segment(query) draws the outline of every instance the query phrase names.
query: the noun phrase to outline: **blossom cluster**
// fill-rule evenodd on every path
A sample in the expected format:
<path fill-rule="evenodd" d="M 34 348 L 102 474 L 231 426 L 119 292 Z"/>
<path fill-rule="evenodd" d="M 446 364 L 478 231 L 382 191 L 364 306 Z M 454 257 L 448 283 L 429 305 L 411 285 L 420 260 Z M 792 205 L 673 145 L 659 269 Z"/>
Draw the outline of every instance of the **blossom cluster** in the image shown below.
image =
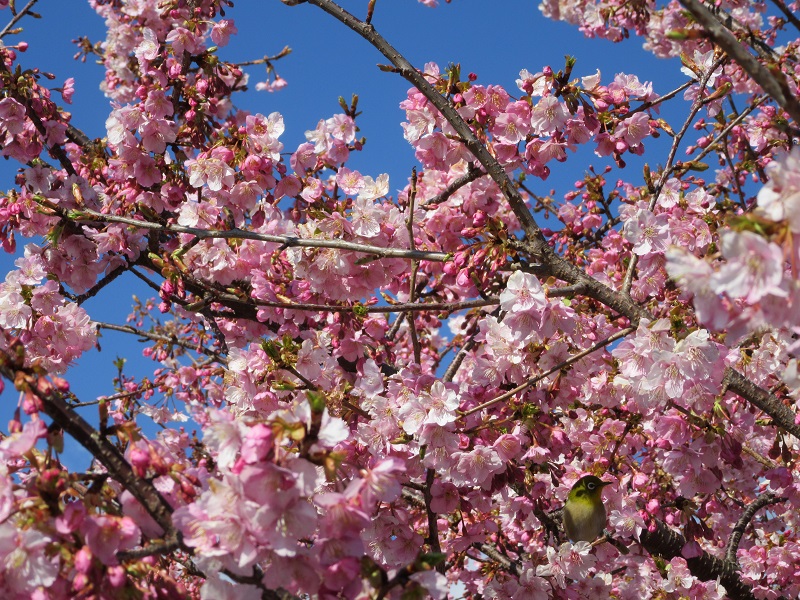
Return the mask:
<path fill-rule="evenodd" d="M 20 47 L 0 46 L 0 143 L 3 155 L 21 163 L 14 189 L 0 194 L 0 237 L 6 252 L 29 240 L 0 286 L 0 374 L 20 391 L 20 401 L 0 443 L 0 588 L 11 597 L 259 598 L 270 591 L 322 598 L 444 598 L 456 591 L 487 598 L 723 598 L 734 583 L 760 599 L 800 594 L 800 472 L 798 468 L 800 289 L 800 150 L 792 115 L 699 31 L 677 3 L 546 1 L 541 12 L 614 42 L 637 34 L 657 57 L 681 56 L 686 84 L 682 95 L 628 73 L 573 76 L 575 62 L 520 71 L 516 91 L 429 62 L 418 73 L 428 84 L 413 86 L 402 101 L 403 131 L 419 165 L 393 198 L 387 173 L 360 173 L 351 158 L 363 150 L 356 101 L 319 120 L 296 148 L 287 146 L 281 112 L 250 113 L 232 101 L 249 83 L 244 65 L 225 61 L 225 46 L 235 41 L 240 8 L 227 1 L 90 0 L 109 30 L 98 51 L 106 73 L 102 88 L 112 102 L 101 141 L 84 140 L 38 70 L 17 70 Z M 134 377 L 121 365 L 113 393 L 84 402 L 67 380 L 72 363 L 97 345 L 99 327 L 82 303 L 115 292 L 118 277 L 130 271 L 149 284 L 155 297 L 136 301 L 128 324 L 114 327 L 141 340 L 153 373 Z M 572 486 L 588 472 L 604 478 L 608 532 L 629 554 L 602 540 L 571 543 L 559 529 L 559 512 Z M 720 2 L 731 28 L 765 52 L 787 22 L 757 2 Z M 558 199 L 534 195 L 526 179 L 547 180 L 555 163 L 575 160 L 583 147 L 600 161 Z M 783 85 L 797 95 L 796 39 L 770 51 Z M 650 154 L 660 135 L 672 139 L 670 156 L 651 159 L 641 177 L 625 167 L 632 157 Z M 60 456 L 66 434 L 92 452 L 92 466 L 76 469 Z M 681 128 L 660 116 L 663 102 L 685 102 L 691 116 Z M 711 555 L 730 568 L 711 577 L 694 566 Z M 664 529 L 683 540 L 678 554 L 657 544 Z M 287 82 L 274 74 L 255 88 L 277 91 Z M 67 104 L 75 87 L 69 79 L 59 90 Z M 444 99 L 457 117 L 436 107 Z"/>

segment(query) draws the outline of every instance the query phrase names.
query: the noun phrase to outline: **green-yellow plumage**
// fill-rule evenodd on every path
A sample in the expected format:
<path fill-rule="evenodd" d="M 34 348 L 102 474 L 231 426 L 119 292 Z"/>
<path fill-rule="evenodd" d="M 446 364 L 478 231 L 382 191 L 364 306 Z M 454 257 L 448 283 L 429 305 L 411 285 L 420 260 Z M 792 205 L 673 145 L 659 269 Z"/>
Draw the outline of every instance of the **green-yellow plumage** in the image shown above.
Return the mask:
<path fill-rule="evenodd" d="M 588 475 L 581 478 L 571 489 L 563 510 L 563 524 L 566 535 L 573 542 L 583 541 L 592 542 L 602 533 L 606 523 L 606 512 L 601 495 L 604 487 L 609 484 L 592 475 Z"/>

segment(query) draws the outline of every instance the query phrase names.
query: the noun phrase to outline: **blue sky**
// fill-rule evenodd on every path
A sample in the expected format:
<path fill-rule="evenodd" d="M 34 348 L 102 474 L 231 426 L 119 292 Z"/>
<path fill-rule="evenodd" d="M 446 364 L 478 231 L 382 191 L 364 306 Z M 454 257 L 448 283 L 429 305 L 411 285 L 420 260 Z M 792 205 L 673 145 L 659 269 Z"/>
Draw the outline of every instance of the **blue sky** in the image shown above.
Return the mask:
<path fill-rule="evenodd" d="M 287 44 L 294 52 L 276 64 L 278 73 L 288 81 L 288 87 L 275 94 L 254 91 L 255 83 L 266 78 L 263 66 L 247 67 L 252 90 L 234 97 L 237 107 L 260 113 L 282 112 L 287 128 L 282 140 L 289 152 L 305 140 L 303 131 L 314 128 L 318 120 L 340 112 L 337 98 L 359 94 L 359 135 L 368 138 L 364 151 L 355 154 L 349 166 L 372 176 L 388 171 L 392 193 L 404 186 L 415 162 L 413 149 L 404 141 L 400 124 L 404 115 L 398 107 L 410 85 L 397 75 L 379 71 L 375 64 L 389 62 L 366 42 L 319 9 L 308 4 L 288 8 L 277 0 L 237 0 L 226 16 L 235 20 L 240 33 L 219 53 L 225 60 L 247 61 L 278 53 Z M 463 75 L 476 72 L 480 84 L 502 84 L 511 95 L 517 92 L 514 82 L 523 67 L 534 73 L 548 64 L 559 71 L 567 54 L 577 57 L 574 76 L 592 75 L 599 67 L 607 84 L 617 72 L 636 73 L 642 81 L 657 79 L 654 91 L 664 94 L 684 81 L 678 61 L 658 60 L 641 49 L 641 40 L 634 38 L 617 45 L 603 40 L 586 40 L 575 27 L 545 19 L 532 0 L 456 0 L 432 10 L 413 0 L 378 0 L 372 25 L 418 68 L 432 60 L 444 68 L 449 62 L 461 63 Z M 89 58 L 85 64 L 71 59 L 78 49 L 70 41 L 84 35 L 95 42 L 105 38 L 103 22 L 83 0 L 41 0 L 35 7 L 43 19 L 23 19 L 24 33 L 4 39 L 8 46 L 25 39 L 31 47 L 18 60 L 23 67 L 38 67 L 55 75 L 52 87 L 59 87 L 67 77 L 74 77 L 76 90 L 71 107 L 72 123 L 91 137 L 103 137 L 110 104 L 97 87 L 103 78 L 103 69 Z M 152 371 L 153 363 L 140 358 L 141 347 L 127 334 L 104 333 L 101 352 L 88 352 L 68 375 L 73 389 L 84 402 L 113 392 L 114 358 L 127 356 L 134 373 Z M 130 310 L 132 293 L 144 299 L 153 293 L 130 275 L 123 282 L 84 305 L 93 319 L 123 324 Z M 536 193 L 547 194 L 554 189 L 559 199 L 590 166 L 601 167 L 607 164 L 588 150 L 562 164 L 551 165 L 552 175 L 546 182 L 527 180 Z M 12 188 L 17 164 L 4 160 L 0 162 L 0 189 Z M 8 389 L 3 393 L 0 423 L 4 423 L 16 404 L 17 393 Z M 663 149 L 645 157 L 653 166 L 666 158 L 664 135 L 660 141 L 646 140 L 647 147 L 658 143 Z M 363 18 L 368 0 L 341 1 L 346 9 Z M 13 267 L 13 257 L 0 255 L 1 276 Z M 637 182 L 641 177 L 641 165 L 630 164 L 627 177 Z M 11 15 L 8 10 L 0 12 L 0 28 Z M 87 417 L 97 412 L 88 408 Z"/>

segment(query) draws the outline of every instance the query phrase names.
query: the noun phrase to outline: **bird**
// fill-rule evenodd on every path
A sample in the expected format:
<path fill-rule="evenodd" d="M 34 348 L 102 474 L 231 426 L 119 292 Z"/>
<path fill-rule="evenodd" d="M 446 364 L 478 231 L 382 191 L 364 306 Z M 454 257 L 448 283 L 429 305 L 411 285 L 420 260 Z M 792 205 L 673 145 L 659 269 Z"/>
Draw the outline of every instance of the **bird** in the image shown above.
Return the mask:
<path fill-rule="evenodd" d="M 563 509 L 563 528 L 570 541 L 575 542 L 581 541 L 592 542 L 602 533 L 606 525 L 607 516 L 601 495 L 604 487 L 610 484 L 593 475 L 587 475 L 578 480 L 571 489 Z"/>

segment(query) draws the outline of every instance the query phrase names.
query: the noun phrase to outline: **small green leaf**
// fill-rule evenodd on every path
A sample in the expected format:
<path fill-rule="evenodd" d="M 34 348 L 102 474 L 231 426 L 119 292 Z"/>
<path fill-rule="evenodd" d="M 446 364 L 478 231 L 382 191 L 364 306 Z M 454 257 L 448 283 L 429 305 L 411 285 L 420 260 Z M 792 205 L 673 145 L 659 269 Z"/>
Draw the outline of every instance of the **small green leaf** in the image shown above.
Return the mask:
<path fill-rule="evenodd" d="M 309 389 L 306 393 L 312 413 L 321 414 L 325 410 L 326 406 L 326 402 L 324 394 Z"/>

